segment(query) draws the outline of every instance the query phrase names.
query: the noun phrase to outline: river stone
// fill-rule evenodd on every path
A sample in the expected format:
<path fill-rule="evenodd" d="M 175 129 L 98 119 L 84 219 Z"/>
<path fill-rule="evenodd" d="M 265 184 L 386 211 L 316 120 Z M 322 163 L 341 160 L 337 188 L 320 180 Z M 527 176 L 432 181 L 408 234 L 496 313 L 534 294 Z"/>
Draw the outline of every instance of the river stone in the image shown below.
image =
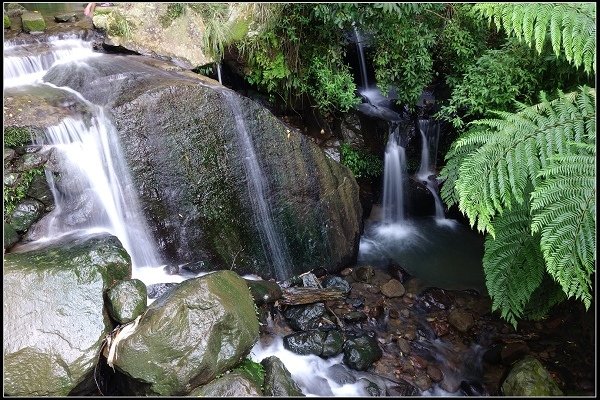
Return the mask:
<path fill-rule="evenodd" d="M 262 396 L 261 389 L 250 379 L 244 373 L 237 371 L 233 371 L 213 380 L 209 383 L 199 387 L 190 392 L 187 396 L 192 397 L 232 397 L 236 398 L 245 397 L 253 397 Z"/>
<path fill-rule="evenodd" d="M 331 288 L 340 290 L 345 293 L 349 293 L 351 289 L 350 284 L 344 278 L 337 276 L 328 276 L 322 283 L 323 288 Z"/>
<path fill-rule="evenodd" d="M 391 279 L 386 283 L 381 286 L 381 291 L 387 298 L 399 297 L 403 296 L 406 291 L 404 287 L 401 282 L 395 279 Z"/>
<path fill-rule="evenodd" d="M 367 369 L 376 361 L 382 357 L 382 351 L 379 347 L 377 340 L 373 337 L 366 334 L 346 340 L 343 346 L 344 355 L 343 358 L 344 363 L 349 367 L 356 370 L 363 371 Z"/>
<path fill-rule="evenodd" d="M 46 28 L 46 24 L 43 17 L 40 13 L 35 11 L 31 12 L 27 11 L 21 15 L 23 31 L 31 33 L 43 32 Z"/>
<path fill-rule="evenodd" d="M 318 146 L 300 132 L 289 128 L 258 103 L 200 78 L 149 66 L 142 57 L 128 56 L 125 62 L 109 63 L 99 57 L 85 60 L 94 74 L 94 79 L 86 78 L 86 72 L 56 66 L 43 78 L 53 84 L 72 87 L 88 99 L 111 109 L 132 177 L 154 237 L 161 238 L 158 249 L 167 264 L 181 264 L 194 260 L 205 260 L 218 269 L 232 269 L 241 275 L 250 274 L 281 281 L 321 265 L 333 273 L 356 260 L 362 222 L 362 213 L 356 180 L 348 168 L 328 158 Z M 278 246 L 288 250 L 289 260 L 282 271 L 276 270 L 267 247 L 261 242 L 262 233 L 251 204 L 256 201 L 250 191 L 244 165 L 248 148 L 239 137 L 238 123 L 244 125 L 263 175 Z M 115 74 L 123 74 L 124 79 L 114 79 Z"/>
<path fill-rule="evenodd" d="M 59 23 L 64 22 L 73 22 L 77 20 L 76 14 L 72 13 L 62 13 L 64 14 L 59 14 L 54 16 L 54 20 Z"/>
<path fill-rule="evenodd" d="M 313 303 L 315 304 L 291 306 L 284 311 L 284 315 L 291 328 L 297 331 L 303 331 L 318 328 L 321 319 L 326 313 L 325 305 L 322 303 Z"/>
<path fill-rule="evenodd" d="M 20 238 L 18 234 L 15 229 L 11 225 L 6 223 L 7 222 L 3 222 L 4 229 L 3 233 L 4 241 L 4 248 L 5 252 L 8 249 L 20 240 Z"/>
<path fill-rule="evenodd" d="M 251 295 L 245 281 L 232 271 L 219 271 L 196 278 L 179 283 L 176 287 L 153 302 L 142 316 L 136 329 L 131 335 L 121 340 L 116 348 L 118 356 L 114 363 L 118 369 L 134 379 L 148 384 L 148 394 L 171 395 L 180 395 L 188 393 L 197 386 L 206 384 L 236 365 L 248 354 L 258 338 L 259 325 Z"/>
<path fill-rule="evenodd" d="M 31 226 L 35 222 L 44 214 L 45 206 L 40 202 L 33 199 L 28 199 L 18 203 L 10 217 L 10 223 L 16 231 L 22 233 L 27 231 Z"/>
<path fill-rule="evenodd" d="M 15 164 L 15 170 L 21 172 L 30 170 L 44 165 L 48 159 L 48 153 L 28 153 L 21 156 Z"/>
<path fill-rule="evenodd" d="M 293 379 L 289 371 L 280 359 L 275 356 L 270 356 L 261 360 L 261 364 L 264 368 L 265 373 L 264 377 L 263 392 L 264 396 L 275 397 L 299 397 L 304 395 L 301 390 Z"/>
<path fill-rule="evenodd" d="M 281 298 L 283 293 L 280 286 L 275 282 L 271 281 L 259 280 L 248 280 L 247 278 L 246 282 L 249 288 L 253 298 L 256 304 L 259 305 L 270 303 L 273 303 L 277 300 Z"/>
<path fill-rule="evenodd" d="M 455 328 L 461 332 L 465 333 L 469 331 L 473 327 L 475 323 L 472 315 L 468 312 L 460 309 L 455 308 L 450 311 L 448 318 L 448 322 Z"/>
<path fill-rule="evenodd" d="M 145 285 L 140 279 L 133 279 L 116 282 L 107 292 L 108 310 L 111 317 L 120 324 L 125 324 L 134 320 L 145 311 L 147 303 L 147 290 Z"/>
<path fill-rule="evenodd" d="M 502 391 L 505 396 L 516 396 L 520 397 L 539 396 L 561 396 L 564 394 L 538 359 L 528 356 L 523 359 L 514 365 L 502 385 Z"/>
<path fill-rule="evenodd" d="M 327 333 L 319 330 L 311 330 L 309 331 L 297 332 L 283 337 L 283 345 L 285 349 L 300 355 L 306 355 L 310 354 L 319 355 L 323 352 L 323 348 L 324 342 L 327 336 Z"/>
<path fill-rule="evenodd" d="M 113 327 L 104 310 L 103 293 L 114 281 L 129 278 L 131 273 L 131 259 L 115 236 L 102 234 L 85 238 L 67 237 L 43 249 L 20 253 L 8 253 L 4 255 L 4 302 L 3 322 L 4 394 L 11 396 L 66 396 L 77 386 L 90 378 L 93 373 L 103 339 Z"/>
<path fill-rule="evenodd" d="M 336 330 L 331 330 L 327 332 L 327 335 L 323 343 L 323 350 L 321 356 L 326 358 L 335 356 L 341 353 L 343 349 L 344 340 L 344 336 L 340 331 Z"/>

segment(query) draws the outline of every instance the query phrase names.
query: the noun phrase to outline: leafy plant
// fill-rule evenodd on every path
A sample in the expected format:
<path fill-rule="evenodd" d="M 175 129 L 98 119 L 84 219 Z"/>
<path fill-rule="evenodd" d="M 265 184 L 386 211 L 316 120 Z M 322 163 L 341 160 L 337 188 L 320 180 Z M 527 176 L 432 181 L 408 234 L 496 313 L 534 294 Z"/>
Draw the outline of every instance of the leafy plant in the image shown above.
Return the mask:
<path fill-rule="evenodd" d="M 473 8 L 492 23 L 493 22 L 499 31 L 502 27 L 508 35 L 513 35 L 530 46 L 534 46 L 540 55 L 549 32 L 552 48 L 557 58 L 563 50 L 566 59 L 577 67 L 582 65 L 587 73 L 595 72 L 596 60 L 596 20 L 595 11 L 596 7 L 594 3 L 553 3 L 543 4 L 529 3 L 525 4 L 511 3 L 479 3 Z"/>
<path fill-rule="evenodd" d="M 107 19 L 107 31 L 110 35 L 122 37 L 127 39 L 130 38 L 133 30 L 132 24 L 117 10 L 114 10 L 108 14 Z"/>
<path fill-rule="evenodd" d="M 560 285 L 565 296 L 580 299 L 588 308 L 591 303 L 591 275 L 594 270 L 595 210 L 595 90 L 583 86 L 579 91 L 566 94 L 559 93 L 558 99 L 549 102 L 543 95 L 541 103 L 528 107 L 522 105 L 518 113 L 497 112 L 500 118 L 480 120 L 470 123 L 474 128 L 456 141 L 447 156 L 448 162 L 440 174 L 450 188 L 442 189 L 441 196 L 448 205 L 458 203 L 459 208 L 480 231 L 488 233 L 484 261 L 488 290 L 493 299 L 493 310 L 500 309 L 504 318 L 516 326 L 516 319 L 522 317 L 525 304 L 539 285 L 544 269 Z"/>
<path fill-rule="evenodd" d="M 3 134 L 3 141 L 4 147 L 16 147 L 21 146 L 31 141 L 31 135 L 28 129 L 24 128 L 16 127 L 5 127 Z"/>
<path fill-rule="evenodd" d="M 260 387 L 262 387 L 264 382 L 265 372 L 264 367 L 259 363 L 255 362 L 249 358 L 246 358 L 233 370 L 238 371 L 246 375 L 250 380 L 254 382 Z"/>
<path fill-rule="evenodd" d="M 354 149 L 348 143 L 342 143 L 340 147 L 340 155 L 341 163 L 347 166 L 357 178 L 370 177 L 379 177 L 383 172 L 383 163 L 381 159 L 372 154 L 367 153 L 363 151 Z"/>

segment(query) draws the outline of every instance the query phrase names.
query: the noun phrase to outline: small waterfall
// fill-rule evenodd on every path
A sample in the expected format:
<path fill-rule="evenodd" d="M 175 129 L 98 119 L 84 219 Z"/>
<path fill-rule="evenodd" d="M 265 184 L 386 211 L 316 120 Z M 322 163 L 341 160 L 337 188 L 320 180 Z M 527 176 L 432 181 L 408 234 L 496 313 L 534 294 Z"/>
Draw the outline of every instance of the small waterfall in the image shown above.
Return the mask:
<path fill-rule="evenodd" d="M 354 24 L 353 28 L 356 39 L 357 49 L 359 57 L 362 88 L 365 91 L 368 87 L 367 73 L 366 64 L 363 45 L 362 44 L 362 39 L 358 30 Z"/>
<path fill-rule="evenodd" d="M 103 230 L 117 236 L 131 257 L 134 268 L 161 265 L 161 261 L 138 201 L 138 197 L 117 139 L 116 129 L 101 107 L 93 106 L 94 114 L 89 122 L 69 117 L 61 121 L 58 125 L 47 128 L 45 138 L 36 138 L 36 143 L 54 148 L 55 156 L 61 167 L 60 179 L 55 179 L 53 174 L 47 170 L 46 176 L 54 196 L 56 207 L 30 230 L 29 238 L 40 241 L 49 240 L 75 230 L 92 231 Z"/>
<path fill-rule="evenodd" d="M 429 134 L 431 125 L 429 120 L 425 119 L 421 119 L 419 122 L 419 130 L 421 135 L 421 139 L 422 146 L 420 167 L 416 174 L 417 178 L 425 183 L 428 189 L 433 195 L 435 203 L 435 219 L 445 219 L 445 216 L 443 206 L 437 190 L 437 182 L 434 175 L 432 179 L 431 176 L 435 174 L 435 168 L 431 166 L 429 149 L 430 145 L 430 140 L 433 135 L 435 146 L 435 150 L 437 153 L 437 145 L 439 134 L 439 125 L 434 123 L 434 135 Z M 436 153 L 434 153 L 434 160 Z"/>
<path fill-rule="evenodd" d="M 400 145 L 398 127 L 389 129 L 391 130 L 385 152 L 384 163 L 384 181 L 383 208 L 384 224 L 400 223 L 405 220 L 404 202 L 404 188 L 406 173 L 406 160 L 405 149 Z"/>
<path fill-rule="evenodd" d="M 217 73 L 219 83 L 222 84 L 222 78 L 221 67 L 221 63 L 216 63 Z"/>
<path fill-rule="evenodd" d="M 100 54 L 94 52 L 91 42 L 82 40 L 75 37 L 68 37 L 66 38 L 49 38 L 48 41 L 41 41 L 31 45 L 26 46 L 10 43 L 5 46 L 3 71 L 4 75 L 4 88 L 32 84 L 40 80 L 53 64 L 64 62 L 72 62 L 95 56 L 100 56 Z"/>
<path fill-rule="evenodd" d="M 242 158 L 246 175 L 247 185 L 253 211 L 254 221 L 260 229 L 261 240 L 265 254 L 274 268 L 277 280 L 281 280 L 291 277 L 290 267 L 291 263 L 286 245 L 274 222 L 271 208 L 267 200 L 268 185 L 257 159 L 252 140 L 247 130 L 237 97 L 231 91 L 225 90 L 221 92 L 230 106 L 235 116 L 236 128 L 240 146 L 246 153 Z"/>

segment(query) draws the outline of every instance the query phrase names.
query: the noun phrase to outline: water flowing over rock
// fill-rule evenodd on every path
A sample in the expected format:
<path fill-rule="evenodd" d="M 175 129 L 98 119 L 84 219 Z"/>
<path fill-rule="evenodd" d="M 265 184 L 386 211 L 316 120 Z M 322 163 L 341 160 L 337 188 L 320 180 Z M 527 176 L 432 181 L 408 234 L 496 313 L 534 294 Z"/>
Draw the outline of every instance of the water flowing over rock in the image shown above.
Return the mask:
<path fill-rule="evenodd" d="M 252 298 L 245 281 L 232 271 L 219 271 L 197 278 L 193 278 L 183 282 L 151 304 L 141 318 L 134 332 L 119 342 L 116 349 L 117 357 L 113 365 L 135 380 L 147 384 L 147 394 L 178 395 L 188 393 L 196 387 L 207 383 L 239 363 L 248 353 L 258 339 L 259 327 Z"/>
<path fill-rule="evenodd" d="M 4 305 L 3 320 L 4 394 L 12 396 L 67 396 L 79 385 L 83 385 L 92 376 L 103 338 L 113 328 L 104 310 L 103 294 L 113 281 L 128 278 L 131 273 L 131 260 L 116 238 L 106 234 L 85 238 L 67 237 L 43 249 L 4 255 Z"/>
<path fill-rule="evenodd" d="M 276 274 L 267 254 L 252 210 L 244 164 L 245 153 L 237 137 L 236 115 L 222 94 L 223 88 L 206 86 L 202 81 L 152 67 L 134 55 L 111 62 L 104 59 L 89 59 L 87 68 L 76 70 L 70 67 L 54 68 L 45 78 L 58 85 L 68 85 L 79 91 L 91 102 L 107 105 L 111 109 L 144 211 L 149 219 L 160 250 L 167 263 L 177 264 L 199 260 L 209 260 L 218 268 L 233 269 L 240 274 L 254 273 L 266 278 L 285 279 Z M 329 159 L 319 148 L 297 132 L 292 132 L 268 111 L 251 100 L 239 97 L 240 112 L 253 143 L 258 163 L 266 179 L 265 199 L 269 203 L 274 223 L 289 253 L 291 273 L 300 273 L 318 266 L 336 269 L 353 261 L 357 253 L 362 214 L 356 182 L 347 168 Z"/>

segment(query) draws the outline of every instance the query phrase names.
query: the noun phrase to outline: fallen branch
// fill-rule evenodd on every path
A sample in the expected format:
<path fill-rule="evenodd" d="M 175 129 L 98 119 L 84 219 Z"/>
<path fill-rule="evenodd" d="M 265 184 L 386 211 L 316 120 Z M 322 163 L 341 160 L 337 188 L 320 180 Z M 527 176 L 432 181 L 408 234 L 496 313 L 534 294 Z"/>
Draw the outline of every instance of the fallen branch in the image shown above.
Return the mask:
<path fill-rule="evenodd" d="M 340 290 L 328 288 L 322 289 L 323 288 L 303 287 L 282 288 L 283 293 L 282 298 L 278 300 L 280 304 L 291 305 L 299 305 L 334 300 L 343 300 L 347 294 Z"/>

